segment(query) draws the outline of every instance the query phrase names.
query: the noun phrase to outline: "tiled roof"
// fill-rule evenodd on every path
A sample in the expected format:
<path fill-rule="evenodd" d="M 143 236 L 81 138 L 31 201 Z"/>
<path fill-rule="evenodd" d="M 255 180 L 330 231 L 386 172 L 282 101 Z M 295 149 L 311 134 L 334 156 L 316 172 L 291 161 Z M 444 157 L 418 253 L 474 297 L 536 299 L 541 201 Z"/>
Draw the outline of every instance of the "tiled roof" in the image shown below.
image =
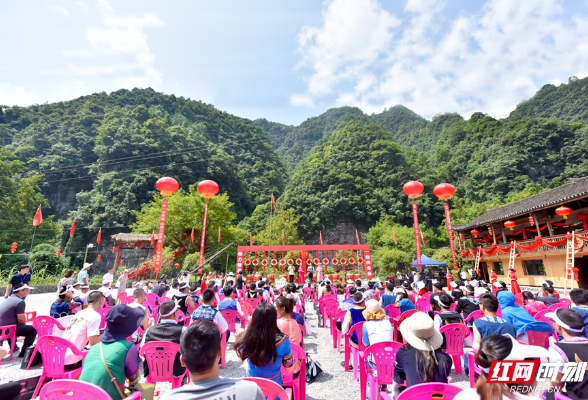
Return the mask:
<path fill-rule="evenodd" d="M 583 178 L 571 179 L 570 182 L 559 187 L 551 189 L 519 201 L 488 211 L 479 217 L 463 225 L 455 226 L 452 228 L 457 231 L 462 231 L 519 216 L 535 211 L 572 201 L 581 198 L 588 197 L 588 176 Z"/>

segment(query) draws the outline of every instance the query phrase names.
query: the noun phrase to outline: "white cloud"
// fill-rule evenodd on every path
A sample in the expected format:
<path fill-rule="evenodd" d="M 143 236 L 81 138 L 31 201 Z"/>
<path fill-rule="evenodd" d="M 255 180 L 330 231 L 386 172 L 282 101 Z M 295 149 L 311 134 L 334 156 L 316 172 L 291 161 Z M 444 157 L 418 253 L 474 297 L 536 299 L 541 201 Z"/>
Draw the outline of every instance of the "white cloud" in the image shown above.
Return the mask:
<path fill-rule="evenodd" d="M 77 4 L 83 11 L 88 11 L 89 9 L 89 7 L 82 1 L 77 1 L 76 5 Z"/>
<path fill-rule="evenodd" d="M 69 10 L 53 5 L 52 6 L 48 6 L 48 7 L 56 12 L 61 15 L 67 17 L 69 16 Z"/>
<path fill-rule="evenodd" d="M 323 14 L 323 24 L 319 27 L 304 27 L 299 34 L 299 50 L 302 55 L 299 67 L 309 69 L 310 73 L 307 77 L 307 92 L 291 97 L 291 103 L 295 105 L 310 105 L 324 100 L 340 105 L 355 105 L 367 112 L 378 112 L 383 108 L 400 103 L 427 117 L 440 113 L 458 111 L 467 117 L 474 111 L 484 111 L 496 116 L 508 114 L 520 101 L 532 96 L 538 88 L 536 84 L 555 80 L 562 74 L 585 70 L 588 60 L 588 18 L 580 16 L 570 19 L 564 16 L 561 2 L 557 0 L 538 0 L 531 2 L 514 2 L 510 0 L 488 0 L 481 10 L 475 13 L 461 12 L 453 21 L 445 21 L 441 3 L 430 0 L 407 0 L 402 25 L 375 0 L 333 0 L 327 2 Z M 305 104 L 300 104 L 300 98 L 305 98 Z"/>
<path fill-rule="evenodd" d="M 8 82 L 0 82 L 0 104 L 5 105 L 12 106 L 16 105 L 23 106 L 28 106 L 32 104 L 40 104 L 45 101 L 42 97 L 33 92 L 28 90 L 21 86 L 17 86 Z"/>

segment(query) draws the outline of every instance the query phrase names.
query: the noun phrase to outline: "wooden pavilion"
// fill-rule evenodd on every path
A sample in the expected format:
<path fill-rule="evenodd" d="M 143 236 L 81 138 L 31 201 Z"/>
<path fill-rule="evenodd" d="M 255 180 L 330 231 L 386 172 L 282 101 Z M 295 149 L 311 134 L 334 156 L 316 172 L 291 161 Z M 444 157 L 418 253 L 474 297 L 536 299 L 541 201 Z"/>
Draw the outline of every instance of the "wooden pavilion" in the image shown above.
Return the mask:
<path fill-rule="evenodd" d="M 485 280 L 489 281 L 490 269 L 494 269 L 498 275 L 498 279 L 509 283 L 508 274 L 508 267 L 512 247 L 514 256 L 514 264 L 520 285 L 531 286 L 540 286 L 540 282 L 546 279 L 552 280 L 557 287 L 570 286 L 566 281 L 566 254 L 568 241 L 572 241 L 573 231 L 573 251 L 568 251 L 578 271 L 573 277 L 576 281 L 574 287 L 588 288 L 588 177 L 574 179 L 561 186 L 487 212 L 466 224 L 452 227 L 458 233 L 462 247 L 460 253 L 465 261 L 475 261 L 477 254 L 480 254 L 479 267 Z M 466 249 L 466 240 L 470 246 Z"/>

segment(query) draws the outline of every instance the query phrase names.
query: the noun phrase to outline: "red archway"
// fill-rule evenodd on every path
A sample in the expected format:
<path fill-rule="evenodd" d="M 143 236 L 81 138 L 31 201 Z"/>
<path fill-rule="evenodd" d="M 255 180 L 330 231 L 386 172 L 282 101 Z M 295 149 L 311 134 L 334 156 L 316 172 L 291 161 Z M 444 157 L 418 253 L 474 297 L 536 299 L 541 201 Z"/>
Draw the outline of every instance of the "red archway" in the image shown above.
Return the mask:
<path fill-rule="evenodd" d="M 351 245 L 293 245 L 271 246 L 238 246 L 236 268 L 237 272 L 241 270 L 246 274 L 250 271 L 257 272 L 258 268 L 262 269 L 266 275 L 267 268 L 273 269 L 274 275 L 279 268 L 282 276 L 289 265 L 295 265 L 298 271 L 302 266 L 302 273 L 297 275 L 299 283 L 303 283 L 306 275 L 308 266 L 322 264 L 324 276 L 332 269 L 336 274 L 342 269 L 346 272 L 349 265 L 355 274 L 356 267 L 366 275 L 367 279 L 373 279 L 373 273 L 370 246 L 359 244 Z"/>

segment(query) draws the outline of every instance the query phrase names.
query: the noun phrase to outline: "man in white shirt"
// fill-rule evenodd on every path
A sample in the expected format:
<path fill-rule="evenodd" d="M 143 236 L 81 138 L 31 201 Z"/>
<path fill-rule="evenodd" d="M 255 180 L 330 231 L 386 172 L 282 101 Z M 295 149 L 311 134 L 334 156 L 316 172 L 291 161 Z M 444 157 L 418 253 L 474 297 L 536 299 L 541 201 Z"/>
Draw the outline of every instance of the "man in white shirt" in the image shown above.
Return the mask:
<path fill-rule="evenodd" d="M 185 271 L 179 279 L 179 283 L 184 282 L 188 285 L 189 285 L 191 276 L 193 275 L 188 272 L 189 271 Z"/>
<path fill-rule="evenodd" d="M 110 286 L 111 286 L 111 282 L 106 280 L 103 280 L 102 285 L 99 290 L 104 296 L 109 305 L 114 306 L 114 301 L 112 298 L 112 292 Z"/>
<path fill-rule="evenodd" d="M 112 284 L 114 277 L 114 268 L 110 268 L 107 273 L 103 275 L 103 281 L 108 281 Z"/>
<path fill-rule="evenodd" d="M 93 345 L 101 341 L 99 329 L 101 320 L 101 316 L 97 311 L 102 308 L 105 300 L 101 292 L 97 291 L 93 291 L 87 295 L 88 306 L 87 308 L 73 315 L 62 336 L 65 339 L 73 343 L 78 350 L 83 350 L 87 344 Z M 72 365 L 81 362 L 81 356 L 74 355 L 69 349 L 65 356 L 65 365 Z"/>
<path fill-rule="evenodd" d="M 149 316 L 152 312 L 152 310 L 147 308 L 143 304 L 146 300 L 146 295 L 143 289 L 138 288 L 133 291 L 133 295 L 134 301 L 128 304 L 129 307 L 134 308 L 142 308 L 145 312 L 145 316 L 140 326 L 146 331 L 154 322 L 154 318 Z M 140 337 L 137 330 L 132 336 L 135 341 Z"/>
<path fill-rule="evenodd" d="M 171 288 L 165 295 L 167 297 L 171 299 L 175 295 L 179 294 L 179 282 L 176 280 L 174 280 Z"/>

